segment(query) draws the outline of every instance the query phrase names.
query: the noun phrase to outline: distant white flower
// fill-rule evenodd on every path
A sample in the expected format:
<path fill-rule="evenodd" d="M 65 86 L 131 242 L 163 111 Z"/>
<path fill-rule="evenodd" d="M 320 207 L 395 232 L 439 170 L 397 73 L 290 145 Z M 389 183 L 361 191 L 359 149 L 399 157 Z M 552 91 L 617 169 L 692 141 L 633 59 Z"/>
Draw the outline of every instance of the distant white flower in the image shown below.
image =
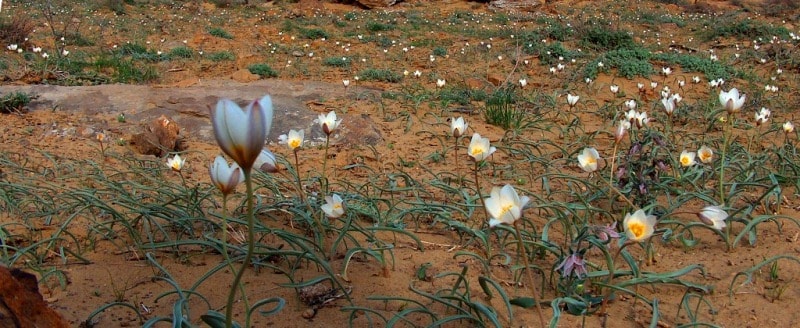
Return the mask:
<path fill-rule="evenodd" d="M 337 116 L 334 111 L 330 111 L 327 115 L 325 114 L 319 114 L 317 119 L 314 121 L 320 125 L 323 131 L 328 136 L 336 130 L 342 121 L 341 118 L 337 120 Z"/>
<path fill-rule="evenodd" d="M 651 88 L 654 89 L 658 86 L 658 83 L 654 81 L 653 80 L 650 84 Z"/>
<path fill-rule="evenodd" d="M 705 145 L 704 145 L 699 148 L 697 152 L 697 156 L 702 163 L 707 164 L 712 162 L 713 160 L 713 150 L 707 146 Z"/>
<path fill-rule="evenodd" d="M 767 122 L 771 115 L 771 111 L 768 108 L 762 107 L 759 112 L 755 113 L 755 118 L 756 124 L 757 126 L 763 124 Z"/>
<path fill-rule="evenodd" d="M 70 53 L 68 50 L 64 49 L 63 49 L 61 54 L 64 58 L 65 57 Z"/>
<path fill-rule="evenodd" d="M 11 51 L 17 51 L 18 47 L 18 45 L 16 44 L 11 44 L 7 46 L 7 49 Z"/>
<path fill-rule="evenodd" d="M 690 152 L 685 150 L 680 154 L 679 161 L 681 165 L 681 166 L 686 167 L 691 166 L 695 164 L 695 160 L 696 154 L 695 152 Z"/>
<path fill-rule="evenodd" d="M 414 77 L 418 77 L 417 78 L 421 77 L 422 73 L 418 70 L 415 70 L 414 74 L 413 72 Z"/>
<path fill-rule="evenodd" d="M 437 79 L 437 82 L 436 83 L 437 87 L 442 88 L 446 83 L 445 79 Z"/>
<path fill-rule="evenodd" d="M 570 107 L 574 107 L 576 105 L 580 98 L 580 96 L 576 95 L 568 94 L 567 97 L 567 101 L 570 106 Z"/>
<path fill-rule="evenodd" d="M 169 159 L 168 160 L 166 164 L 169 167 L 174 171 L 179 172 L 185 164 L 185 159 L 182 159 L 177 153 L 173 158 Z"/>
<path fill-rule="evenodd" d="M 612 85 L 609 87 L 611 92 L 615 94 L 619 92 L 619 86 L 617 85 Z"/>
<path fill-rule="evenodd" d="M 698 218 L 705 224 L 713 226 L 713 228 L 717 230 L 723 230 L 726 226 L 726 220 L 729 215 L 719 206 L 708 206 L 703 208 L 701 212 L 697 213 Z"/>
<path fill-rule="evenodd" d="M 42 58 L 46 58 L 45 59 L 49 58 L 49 55 L 45 52 L 43 53 L 42 54 Z"/>
<path fill-rule="evenodd" d="M 523 209 L 530 199 L 525 196 L 520 197 L 511 185 L 507 184 L 501 188 L 495 186 L 491 192 L 489 198 L 485 199 L 484 203 L 487 211 L 492 217 L 489 222 L 489 227 L 494 227 L 501 224 L 513 225 L 522 215 Z"/>
<path fill-rule="evenodd" d="M 624 106 L 629 110 L 633 110 L 636 109 L 637 105 L 636 101 L 632 99 L 630 99 L 624 102 Z"/>
<path fill-rule="evenodd" d="M 786 133 L 790 133 L 794 132 L 795 128 L 793 123 L 790 121 L 786 121 L 782 126 L 784 132 Z"/>
<path fill-rule="evenodd" d="M 693 83 L 699 83 L 700 81 L 700 77 L 698 76 L 693 76 L 692 79 Z"/>
<path fill-rule="evenodd" d="M 346 79 L 342 80 L 342 82 L 345 88 L 349 86 L 350 85 L 350 81 L 349 79 Z"/>
<path fill-rule="evenodd" d="M 345 211 L 345 207 L 342 198 L 338 194 L 334 194 L 331 196 L 325 196 L 325 203 L 321 207 L 322 211 L 326 214 L 327 217 L 332 218 L 338 218 L 342 216 Z"/>
<path fill-rule="evenodd" d="M 598 62 L 597 65 L 599 68 L 603 68 L 604 66 L 603 62 Z"/>
<path fill-rule="evenodd" d="M 524 79 L 519 79 L 519 82 L 520 86 L 524 88 L 527 84 L 527 79 L 526 79 L 522 78 Z"/>
<path fill-rule="evenodd" d="M 597 163 L 600 157 L 598 151 L 594 148 L 589 147 L 583 149 L 582 153 L 577 156 L 580 168 L 589 173 L 593 172 L 597 170 L 598 163 Z"/>
<path fill-rule="evenodd" d="M 33 52 L 37 53 L 42 51 L 42 48 L 40 47 L 33 47 L 32 50 Z"/>
<path fill-rule="evenodd" d="M 474 133 L 468 148 L 468 155 L 470 156 L 477 162 L 483 161 L 496 151 L 496 147 L 490 145 L 490 140 L 487 138 L 482 138 L 479 133 Z"/>
<path fill-rule="evenodd" d="M 719 98 L 720 103 L 724 106 L 726 110 L 729 114 L 734 113 L 739 111 L 744 104 L 746 97 L 744 94 L 740 95 L 737 88 L 733 88 L 728 91 L 720 91 Z"/>
<path fill-rule="evenodd" d="M 296 150 L 303 145 L 304 137 L 304 130 L 301 129 L 297 130 L 290 130 L 288 134 L 284 134 L 279 136 L 280 143 L 286 144 L 292 150 Z"/>
<path fill-rule="evenodd" d="M 666 76 L 670 75 L 672 73 L 672 69 L 669 67 L 662 67 L 662 74 L 664 74 Z"/>

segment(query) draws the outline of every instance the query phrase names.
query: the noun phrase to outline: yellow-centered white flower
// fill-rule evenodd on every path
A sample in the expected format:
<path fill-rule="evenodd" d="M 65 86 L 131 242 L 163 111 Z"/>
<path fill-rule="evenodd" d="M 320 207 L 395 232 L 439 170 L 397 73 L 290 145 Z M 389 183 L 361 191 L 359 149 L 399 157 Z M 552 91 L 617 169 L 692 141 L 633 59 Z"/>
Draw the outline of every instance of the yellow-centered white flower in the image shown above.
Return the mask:
<path fill-rule="evenodd" d="M 229 166 L 226 160 L 221 156 L 217 156 L 212 164 L 211 164 L 209 172 L 212 183 L 225 195 L 227 195 L 234 191 L 238 184 L 244 180 L 244 175 L 240 167 L 234 162 Z"/>
<path fill-rule="evenodd" d="M 345 210 L 345 206 L 341 197 L 337 194 L 333 194 L 332 196 L 325 196 L 325 204 L 322 205 L 321 208 L 326 215 L 330 218 L 339 218 L 344 214 Z"/>
<path fill-rule="evenodd" d="M 726 227 L 726 220 L 728 217 L 728 213 L 719 206 L 707 206 L 701 210 L 701 212 L 697 213 L 698 218 L 704 223 L 711 226 L 717 230 L 721 230 Z"/>
<path fill-rule="evenodd" d="M 632 216 L 629 212 L 624 219 L 623 224 L 627 238 L 632 241 L 642 241 L 650 237 L 654 233 L 656 222 L 656 217 L 652 215 L 646 215 L 643 210 L 639 209 Z"/>
<path fill-rule="evenodd" d="M 721 90 L 719 96 L 719 100 L 721 104 L 725 107 L 726 111 L 730 114 L 737 112 L 741 109 L 744 104 L 747 95 L 742 94 L 740 95 L 737 88 L 733 88 L 726 92 Z"/>
<path fill-rule="evenodd" d="M 684 167 L 687 167 L 695 164 L 695 161 L 696 153 L 683 150 L 681 154 L 680 155 L 679 160 L 680 164 Z"/>
<path fill-rule="evenodd" d="M 468 125 L 463 117 L 457 117 L 459 118 L 455 118 L 451 119 L 451 132 L 453 136 L 457 138 L 463 135 L 467 129 Z"/>
<path fill-rule="evenodd" d="M 267 95 L 258 100 L 251 102 L 244 110 L 231 100 L 221 99 L 211 111 L 211 119 L 216 140 L 223 152 L 232 158 L 243 170 L 248 171 L 252 168 L 253 164 L 263 148 L 266 138 L 269 134 L 272 123 L 273 109 L 271 97 Z"/>
<path fill-rule="evenodd" d="M 301 130 L 290 130 L 288 135 L 283 135 L 279 136 L 280 143 L 284 143 L 292 150 L 296 150 L 303 145 L 304 137 L 304 130 L 300 129 Z"/>
<path fill-rule="evenodd" d="M 337 120 L 337 116 L 334 111 L 330 111 L 327 115 L 323 114 L 319 114 L 318 119 L 315 121 L 318 122 L 322 128 L 323 132 L 327 135 L 329 135 L 338 127 L 342 120 L 341 119 Z"/>
<path fill-rule="evenodd" d="M 704 145 L 699 148 L 697 152 L 697 156 L 702 163 L 707 164 L 712 162 L 713 160 L 713 150 L 707 146 L 705 145 Z"/>
<path fill-rule="evenodd" d="M 596 171 L 598 166 L 598 161 L 600 157 L 598 151 L 594 148 L 588 147 L 590 148 L 584 148 L 581 154 L 580 153 L 577 157 L 580 167 L 586 172 L 590 173 Z"/>
<path fill-rule="evenodd" d="M 492 153 L 496 151 L 496 147 L 490 146 L 490 142 L 488 138 L 482 138 L 478 133 L 474 133 L 471 140 L 470 144 L 468 148 L 468 154 L 477 162 L 482 161 L 489 157 Z"/>
<path fill-rule="evenodd" d="M 795 128 L 794 124 L 790 121 L 788 121 L 784 123 L 782 127 L 784 132 L 786 133 L 790 133 L 794 132 Z"/>
<path fill-rule="evenodd" d="M 169 167 L 174 171 L 179 172 L 185 164 L 185 159 L 182 159 L 177 153 L 173 158 L 169 159 L 168 160 L 166 164 Z"/>
<path fill-rule="evenodd" d="M 489 198 L 485 199 L 484 204 L 491 217 L 489 223 L 490 227 L 494 227 L 500 224 L 507 224 L 512 225 L 521 217 L 524 206 L 529 202 L 529 198 L 525 196 L 520 197 L 511 185 L 507 184 L 501 188 L 499 187 L 494 187 L 491 192 Z"/>

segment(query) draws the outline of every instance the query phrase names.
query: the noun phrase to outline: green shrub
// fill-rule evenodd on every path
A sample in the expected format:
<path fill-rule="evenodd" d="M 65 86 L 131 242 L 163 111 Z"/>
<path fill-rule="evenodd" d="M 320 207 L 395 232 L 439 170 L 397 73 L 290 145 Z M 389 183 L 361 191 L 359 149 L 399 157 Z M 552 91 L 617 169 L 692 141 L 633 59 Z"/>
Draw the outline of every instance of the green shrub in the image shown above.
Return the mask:
<path fill-rule="evenodd" d="M 360 72 L 359 76 L 360 76 L 362 80 L 369 81 L 378 81 L 394 83 L 400 82 L 402 79 L 402 75 L 398 73 L 393 72 L 388 69 L 377 69 L 369 68 Z"/>
<path fill-rule="evenodd" d="M 329 34 L 325 31 L 321 29 L 317 28 L 299 28 L 299 33 L 302 38 L 314 40 L 318 39 L 329 38 Z"/>
<path fill-rule="evenodd" d="M 603 63 L 603 70 L 607 69 L 616 68 L 619 75 L 628 78 L 632 78 L 636 76 L 649 77 L 654 71 L 650 60 L 652 56 L 648 50 L 640 47 L 615 50 L 606 52 L 587 65 L 584 71 L 584 77 L 595 78 L 601 69 L 597 63 Z"/>
<path fill-rule="evenodd" d="M 371 21 L 366 24 L 367 30 L 368 30 L 372 32 L 377 32 L 390 31 L 395 29 L 395 25 L 393 24 L 387 24 L 374 21 Z"/>
<path fill-rule="evenodd" d="M 189 47 L 183 46 L 172 49 L 169 53 L 169 57 L 174 58 L 189 58 L 193 57 L 194 51 L 194 50 Z"/>
<path fill-rule="evenodd" d="M 231 61 L 235 60 L 235 56 L 232 52 L 228 51 L 218 51 L 220 52 L 215 52 L 208 55 L 209 59 L 215 62 L 224 61 Z"/>
<path fill-rule="evenodd" d="M 0 113 L 9 113 L 22 111 L 31 101 L 33 97 L 29 94 L 22 92 L 17 91 L 5 95 L 0 98 Z"/>
<path fill-rule="evenodd" d="M 735 20 L 728 17 L 725 19 L 715 19 L 711 25 L 710 32 L 704 36 L 707 41 L 728 37 L 734 37 L 740 39 L 756 39 L 761 38 L 766 39 L 770 39 L 775 36 L 786 38 L 789 36 L 789 32 L 785 27 L 779 26 L 770 26 L 763 22 L 751 20 Z"/>
<path fill-rule="evenodd" d="M 338 57 L 329 57 L 324 59 L 323 61 L 323 65 L 328 66 L 343 68 L 348 68 L 351 66 L 351 62 L 352 62 L 349 58 L 345 57 L 340 57 L 336 56 Z"/>
<path fill-rule="evenodd" d="M 213 36 L 226 39 L 233 39 L 233 36 L 229 33 L 223 29 L 218 27 L 214 27 L 209 29 L 208 32 Z"/>
<path fill-rule="evenodd" d="M 264 63 L 251 64 L 253 65 L 248 66 L 248 69 L 251 73 L 256 74 L 263 78 L 269 78 L 278 76 L 277 72 L 271 68 L 268 64 Z"/>
<path fill-rule="evenodd" d="M 599 51 L 603 51 L 614 50 L 633 47 L 635 43 L 632 36 L 627 31 L 621 30 L 611 30 L 604 26 L 595 26 L 590 28 L 582 34 L 581 41 L 587 48 Z"/>
<path fill-rule="evenodd" d="M 653 59 L 679 65 L 684 72 L 700 72 L 704 74 L 708 80 L 714 80 L 720 78 L 727 80 L 731 78 L 731 76 L 735 74 L 735 69 L 718 61 L 713 61 L 709 58 L 702 58 L 697 56 L 686 54 L 663 53 L 654 55 Z"/>
<path fill-rule="evenodd" d="M 524 117 L 524 113 L 515 107 L 515 94 L 513 88 L 501 88 L 492 93 L 486 101 L 485 118 L 487 123 L 501 127 L 507 130 L 519 128 L 522 125 Z"/>
<path fill-rule="evenodd" d="M 432 53 L 434 56 L 443 57 L 447 56 L 447 49 L 443 47 L 440 46 L 433 49 Z"/>

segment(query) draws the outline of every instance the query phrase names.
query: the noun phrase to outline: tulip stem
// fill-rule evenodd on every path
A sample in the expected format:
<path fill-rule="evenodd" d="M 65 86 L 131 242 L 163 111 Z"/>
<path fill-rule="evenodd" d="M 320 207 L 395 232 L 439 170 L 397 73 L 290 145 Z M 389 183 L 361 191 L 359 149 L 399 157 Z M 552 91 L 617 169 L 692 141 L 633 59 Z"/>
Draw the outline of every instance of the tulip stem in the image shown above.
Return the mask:
<path fill-rule="evenodd" d="M 608 184 L 613 187 L 613 181 L 615 165 L 615 160 L 617 156 L 617 150 L 618 144 L 616 141 L 611 155 L 612 156 L 611 160 L 611 164 L 609 178 Z M 612 201 L 613 203 L 613 199 L 611 199 Z"/>
<path fill-rule="evenodd" d="M 455 137 L 454 153 L 455 161 L 455 167 L 458 167 L 458 159 L 459 155 L 458 153 L 459 137 Z"/>
<path fill-rule="evenodd" d="M 480 162 L 476 160 L 475 165 L 474 176 L 476 187 L 477 192 L 481 207 L 483 207 L 485 215 L 487 220 L 491 217 L 484 203 L 484 197 L 483 197 L 479 181 L 479 177 L 478 173 L 480 168 Z M 491 247 L 491 238 L 487 238 L 486 245 L 487 259 L 491 260 L 492 256 Z M 491 276 L 491 271 L 487 273 Z"/>
<path fill-rule="evenodd" d="M 228 264 L 232 273 L 237 272 L 230 259 L 228 252 L 227 232 L 230 225 L 227 219 L 227 205 L 228 195 L 223 193 L 223 201 L 222 224 L 222 235 L 221 239 L 222 253 L 226 263 Z M 241 283 L 237 285 L 239 286 L 233 285 L 232 288 L 238 287 L 243 296 L 243 300 L 245 305 L 245 308 L 249 308 L 249 303 L 247 300 L 247 296 L 245 293 L 244 287 Z"/>
<path fill-rule="evenodd" d="M 294 149 L 296 181 L 297 182 L 298 192 L 301 202 L 307 206 L 308 210 L 308 215 L 312 217 L 312 219 L 317 226 L 318 231 L 317 231 L 320 236 L 319 240 L 323 249 L 323 251 L 327 250 L 327 234 L 326 230 L 323 225 L 320 218 L 315 214 L 312 208 L 310 203 L 306 201 L 305 192 L 303 188 L 300 176 L 298 149 Z M 327 151 L 327 145 L 326 147 L 326 153 Z"/>
<path fill-rule="evenodd" d="M 323 162 L 322 172 L 322 176 L 325 181 L 325 185 L 324 192 L 323 196 L 327 195 L 328 189 L 328 185 L 327 181 L 328 181 L 326 174 L 326 169 L 328 157 L 329 147 L 329 143 L 330 135 L 326 134 L 325 152 Z"/>
<path fill-rule="evenodd" d="M 725 161 L 730 135 L 730 130 L 733 125 L 733 117 L 729 112 L 727 117 L 731 124 L 726 124 L 723 130 L 723 146 L 720 160 L 719 177 L 719 186 L 720 206 L 725 206 L 724 178 Z M 730 223 L 726 227 L 726 240 L 730 240 Z M 728 245 L 728 251 L 732 250 L 731 249 L 730 245 Z"/>
<path fill-rule="evenodd" d="M 526 248 L 525 248 L 521 233 L 517 223 L 522 220 L 518 220 L 514 222 L 514 229 L 516 233 L 519 246 L 525 267 L 522 269 L 527 272 L 533 294 L 534 302 L 537 312 L 539 318 L 540 326 L 545 328 L 545 322 L 539 299 L 540 297 L 533 274 L 531 271 Z"/>
<path fill-rule="evenodd" d="M 607 181 L 604 179 L 600 178 L 599 180 L 600 180 L 607 184 L 611 190 L 612 190 L 618 195 L 632 208 L 637 208 L 629 198 L 624 195 L 615 187 L 613 185 L 611 181 Z"/>
<path fill-rule="evenodd" d="M 236 294 L 236 288 L 240 283 L 244 272 L 248 267 L 251 260 L 254 249 L 255 238 L 254 227 L 254 215 L 253 192 L 251 177 L 251 168 L 242 168 L 244 175 L 246 187 L 247 203 L 247 218 L 248 230 L 247 251 L 244 260 L 240 269 L 236 274 L 228 297 L 226 309 L 226 328 L 232 328 L 233 305 Z M 246 317 L 245 328 L 249 327 L 250 315 L 249 309 L 245 309 Z M 246 301 L 246 296 L 243 291 L 243 297 Z"/>

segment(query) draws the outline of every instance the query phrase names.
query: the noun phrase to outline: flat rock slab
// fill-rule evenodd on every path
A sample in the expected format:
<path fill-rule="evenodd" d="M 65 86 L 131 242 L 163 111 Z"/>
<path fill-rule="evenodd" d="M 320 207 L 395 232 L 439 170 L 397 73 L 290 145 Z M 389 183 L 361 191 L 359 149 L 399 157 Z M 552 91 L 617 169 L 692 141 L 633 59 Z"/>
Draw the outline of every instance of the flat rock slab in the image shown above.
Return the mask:
<path fill-rule="evenodd" d="M 141 133 L 141 127 L 162 115 L 170 116 L 181 128 L 181 135 L 192 140 L 214 142 L 213 130 L 210 123 L 209 108 L 214 107 L 220 98 L 228 98 L 243 106 L 267 94 L 271 95 L 274 108 L 273 125 L 267 141 L 277 142 L 279 135 L 285 134 L 291 129 L 305 129 L 306 141 L 324 139 L 324 134 L 314 121 L 320 113 L 309 108 L 308 104 L 323 99 L 343 98 L 348 96 L 340 85 L 309 81 L 287 81 L 271 79 L 245 83 L 229 80 L 200 81 L 189 87 L 166 87 L 139 85 L 62 86 L 40 85 L 3 86 L 0 95 L 17 91 L 33 94 L 38 97 L 26 107 L 30 110 L 57 110 L 92 116 L 98 115 L 116 117 L 122 114 L 129 123 L 125 133 Z M 382 139 L 371 120 L 360 117 L 349 118 L 337 112 L 346 125 L 337 138 L 343 142 L 367 141 L 374 144 Z M 351 119 L 358 122 L 352 126 L 345 123 Z M 91 127 L 95 130 L 100 130 L 104 127 Z"/>

